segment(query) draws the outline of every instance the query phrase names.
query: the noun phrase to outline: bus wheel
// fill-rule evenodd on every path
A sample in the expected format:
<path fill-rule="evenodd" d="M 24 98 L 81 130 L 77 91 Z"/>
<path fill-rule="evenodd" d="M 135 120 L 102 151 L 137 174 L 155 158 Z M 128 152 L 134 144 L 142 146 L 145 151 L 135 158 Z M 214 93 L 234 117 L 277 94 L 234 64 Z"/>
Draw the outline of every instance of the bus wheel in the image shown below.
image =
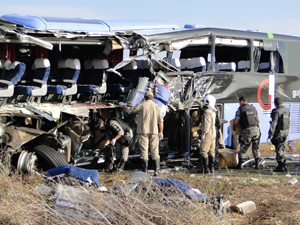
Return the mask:
<path fill-rule="evenodd" d="M 29 152 L 34 152 L 37 157 L 37 165 L 36 165 L 38 169 L 42 169 L 44 171 L 54 168 L 59 167 L 65 165 L 67 165 L 67 163 L 61 155 L 56 151 L 52 148 L 48 146 L 44 145 L 38 145 L 31 149 Z"/>

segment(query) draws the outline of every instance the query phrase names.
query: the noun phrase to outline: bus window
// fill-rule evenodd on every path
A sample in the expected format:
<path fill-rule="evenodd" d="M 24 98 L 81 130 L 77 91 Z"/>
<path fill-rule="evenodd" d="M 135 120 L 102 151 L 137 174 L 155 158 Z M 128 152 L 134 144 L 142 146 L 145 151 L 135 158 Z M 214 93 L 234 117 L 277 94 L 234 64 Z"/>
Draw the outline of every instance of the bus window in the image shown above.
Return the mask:
<path fill-rule="evenodd" d="M 257 70 L 258 73 L 283 73 L 283 62 L 281 57 L 278 51 L 265 51 L 264 49 L 260 49 L 261 52 L 260 57 L 259 64 Z"/>

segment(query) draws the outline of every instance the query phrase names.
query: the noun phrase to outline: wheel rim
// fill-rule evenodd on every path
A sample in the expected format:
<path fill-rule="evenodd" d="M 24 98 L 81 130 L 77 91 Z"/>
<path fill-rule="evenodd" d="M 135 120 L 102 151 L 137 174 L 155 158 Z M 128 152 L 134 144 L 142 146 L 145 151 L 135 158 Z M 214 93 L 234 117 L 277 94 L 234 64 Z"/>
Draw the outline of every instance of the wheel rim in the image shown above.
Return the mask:
<path fill-rule="evenodd" d="M 29 153 L 26 151 L 22 151 L 18 159 L 17 168 L 18 172 L 26 172 L 31 173 L 35 171 L 36 171 L 36 167 L 37 157 L 34 152 L 29 152 Z"/>

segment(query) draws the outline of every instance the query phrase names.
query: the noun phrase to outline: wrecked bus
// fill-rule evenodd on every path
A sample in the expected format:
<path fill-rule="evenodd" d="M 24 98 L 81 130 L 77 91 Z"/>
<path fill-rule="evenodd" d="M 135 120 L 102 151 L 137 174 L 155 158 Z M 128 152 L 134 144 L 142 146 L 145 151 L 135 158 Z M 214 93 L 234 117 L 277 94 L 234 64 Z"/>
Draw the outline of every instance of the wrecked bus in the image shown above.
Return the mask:
<path fill-rule="evenodd" d="M 175 25 L 160 21 L 106 21 L 94 19 L 41 17 L 10 14 L 0 17 L 2 62 L 0 67 L 1 129 L 1 153 L 2 163 L 8 167 L 12 165 L 20 171 L 33 171 L 37 166 L 45 170 L 69 163 L 80 167 L 89 164 L 94 155 L 103 148 L 102 135 L 95 125 L 95 121 L 99 118 L 117 117 L 126 120 L 134 130 L 135 124 L 132 118 L 124 114 L 120 102 L 133 106 L 143 99 L 143 93 L 150 88 L 155 94 L 155 102 L 160 105 L 164 119 L 164 138 L 160 143 L 160 153 L 163 157 L 184 157 L 188 164 L 191 157 L 200 146 L 199 133 L 199 115 L 195 100 L 202 100 L 206 94 L 215 95 L 222 120 L 229 121 L 233 118 L 238 105 L 238 97 L 245 94 L 248 98 L 248 102 L 255 105 L 261 117 L 262 142 L 266 139 L 274 97 L 281 97 L 285 105 L 291 112 L 291 127 L 288 140 L 300 139 L 299 111 L 300 105 L 298 92 L 300 88 L 297 55 L 300 44 L 300 37 L 250 31 L 210 28 L 198 28 L 180 29 Z M 228 148 L 237 149 L 236 136 L 232 135 L 229 123 L 223 123 L 222 128 L 223 139 Z M 130 156 L 139 156 L 139 150 L 136 144 L 136 134 L 130 152 Z"/>

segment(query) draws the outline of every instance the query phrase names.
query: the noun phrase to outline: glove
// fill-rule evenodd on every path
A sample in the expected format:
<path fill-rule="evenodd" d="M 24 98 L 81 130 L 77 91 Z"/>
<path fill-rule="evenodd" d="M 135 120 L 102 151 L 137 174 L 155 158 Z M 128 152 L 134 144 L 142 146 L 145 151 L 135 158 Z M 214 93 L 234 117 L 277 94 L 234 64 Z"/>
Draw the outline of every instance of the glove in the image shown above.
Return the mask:
<path fill-rule="evenodd" d="M 161 140 L 163 139 L 163 133 L 159 133 L 158 136 L 160 141 Z"/>
<path fill-rule="evenodd" d="M 268 138 L 267 141 L 267 142 L 270 146 L 272 143 L 270 138 Z"/>
<path fill-rule="evenodd" d="M 205 141 L 205 134 L 203 135 L 201 135 L 201 141 Z"/>
<path fill-rule="evenodd" d="M 111 145 L 114 146 L 116 142 L 116 139 L 112 139 L 110 142 Z"/>

